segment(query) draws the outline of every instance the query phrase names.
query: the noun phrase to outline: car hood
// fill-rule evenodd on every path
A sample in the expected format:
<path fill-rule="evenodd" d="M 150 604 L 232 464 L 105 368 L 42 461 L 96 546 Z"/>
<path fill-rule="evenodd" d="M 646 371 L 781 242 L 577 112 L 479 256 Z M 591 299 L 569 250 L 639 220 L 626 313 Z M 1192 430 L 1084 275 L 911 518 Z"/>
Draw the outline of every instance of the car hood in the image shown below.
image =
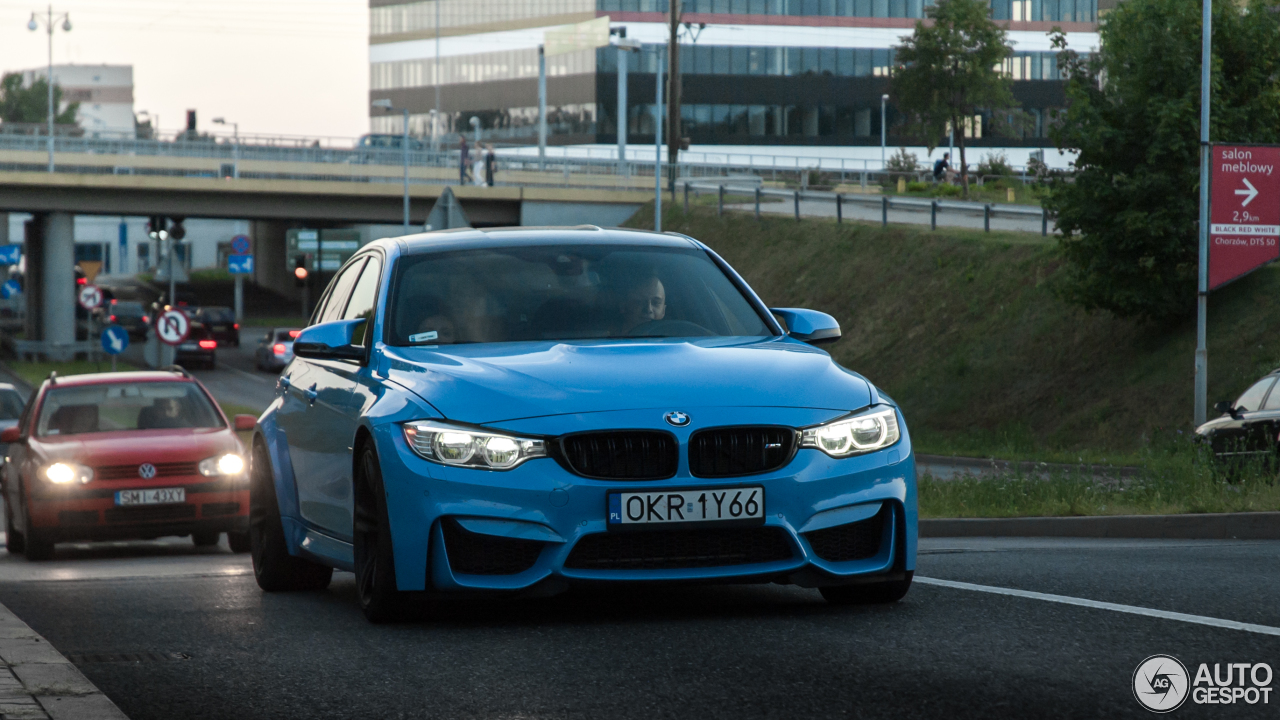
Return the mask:
<path fill-rule="evenodd" d="M 667 340 L 503 343 L 446 346 L 447 351 L 431 348 L 385 348 L 379 371 L 423 398 L 449 419 L 480 424 L 535 417 L 646 408 L 674 410 L 690 407 L 759 407 L 764 406 L 853 410 L 870 404 L 873 392 L 867 380 L 835 363 L 826 352 L 795 341 L 777 338 L 709 338 Z"/>
<path fill-rule="evenodd" d="M 239 451 L 238 441 L 228 429 L 177 429 L 77 434 L 64 437 L 48 436 L 31 440 L 35 450 L 47 460 L 67 460 L 93 466 L 103 466 L 150 462 L 183 462 L 198 461 L 222 452 Z"/>

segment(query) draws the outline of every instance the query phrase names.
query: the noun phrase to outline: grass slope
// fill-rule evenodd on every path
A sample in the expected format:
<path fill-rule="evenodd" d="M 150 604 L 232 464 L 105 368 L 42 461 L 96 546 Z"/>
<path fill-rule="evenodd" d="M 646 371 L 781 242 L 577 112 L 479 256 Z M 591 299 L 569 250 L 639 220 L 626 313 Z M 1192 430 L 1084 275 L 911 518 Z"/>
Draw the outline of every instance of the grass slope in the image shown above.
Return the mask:
<path fill-rule="evenodd" d="M 686 233 L 709 244 L 741 273 L 769 305 L 808 307 L 835 315 L 845 332 L 844 338 L 829 349 L 840 363 L 865 375 L 901 404 L 920 452 L 1056 459 L 1131 460 L 1139 457 L 1155 437 L 1192 429 L 1194 320 L 1163 327 L 1086 313 L 1059 300 L 1053 289 L 1063 270 L 1055 244 L 1036 235 L 923 229 L 817 220 L 755 219 L 743 213 L 717 217 L 713 209 L 692 208 L 688 216 L 677 206 L 664 213 L 664 229 Z M 1280 269 L 1266 268 L 1211 296 L 1209 319 L 1210 402 L 1234 396 L 1280 359 L 1280 302 Z M 653 227 L 651 207 L 631 219 L 635 228 Z"/>

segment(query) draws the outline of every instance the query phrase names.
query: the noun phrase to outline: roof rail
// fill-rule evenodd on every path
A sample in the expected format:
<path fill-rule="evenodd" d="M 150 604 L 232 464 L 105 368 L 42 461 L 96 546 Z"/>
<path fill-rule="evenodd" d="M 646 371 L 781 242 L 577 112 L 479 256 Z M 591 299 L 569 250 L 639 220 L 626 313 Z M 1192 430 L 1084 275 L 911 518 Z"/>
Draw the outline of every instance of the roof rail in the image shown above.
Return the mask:
<path fill-rule="evenodd" d="M 51 385 L 56 384 L 57 374 L 56 370 L 51 371 L 47 379 Z"/>
<path fill-rule="evenodd" d="M 189 379 L 194 378 L 187 369 L 177 364 L 173 364 L 165 367 L 160 370 L 164 371 L 177 373 Z"/>

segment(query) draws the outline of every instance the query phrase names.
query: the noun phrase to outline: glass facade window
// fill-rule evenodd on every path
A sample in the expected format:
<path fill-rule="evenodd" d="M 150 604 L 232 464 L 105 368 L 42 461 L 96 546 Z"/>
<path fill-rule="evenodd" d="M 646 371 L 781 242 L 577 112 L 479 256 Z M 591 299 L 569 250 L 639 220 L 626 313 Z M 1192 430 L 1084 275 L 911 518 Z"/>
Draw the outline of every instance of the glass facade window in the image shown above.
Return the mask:
<path fill-rule="evenodd" d="M 704 75 L 827 75 L 843 77 L 887 77 L 896 57 L 893 49 L 744 47 L 700 45 L 682 45 L 682 67 L 685 74 Z M 1001 69 L 1015 80 L 1037 80 L 1058 79 L 1057 54 L 1050 52 L 1016 53 Z M 633 61 L 628 65 L 631 72 L 652 73 L 656 64 L 656 50 L 664 46 L 644 46 L 644 55 L 639 63 Z M 600 73 L 613 73 L 617 71 L 617 51 L 611 48 L 597 49 L 596 65 Z"/>
<path fill-rule="evenodd" d="M 932 0 L 684 0 L 684 13 L 716 14 L 844 17 L 923 18 L 925 6 L 932 4 Z M 993 16 L 997 20 L 1076 22 L 1088 23 L 1096 22 L 1098 0 L 991 0 Z M 597 0 L 597 10 L 603 12 L 669 12 L 668 0 Z"/>
<path fill-rule="evenodd" d="M 451 28 L 512 22 L 530 19 L 588 13 L 597 11 L 597 0 L 480 0 L 421 0 L 423 1 L 374 8 L 370 8 L 370 34 L 375 37 L 380 35 L 418 33 L 435 30 L 438 4 L 440 28 Z"/>
<path fill-rule="evenodd" d="M 437 131 L 442 134 L 455 133 L 471 133 L 470 117 L 479 117 L 486 141 L 534 137 L 537 132 L 537 106 L 508 108 L 503 110 L 481 109 L 444 114 Z M 596 102 L 548 106 L 548 132 L 555 135 L 574 134 L 593 134 L 610 130 L 599 128 Z M 403 115 L 379 115 L 370 117 L 372 133 L 399 134 L 403 132 Z M 410 114 L 410 134 L 429 138 L 432 134 L 430 113 Z"/>
<path fill-rule="evenodd" d="M 502 80 L 538 78 L 538 62 L 536 49 L 525 49 L 441 58 L 438 77 L 434 58 L 371 64 L 370 88 L 374 91 L 434 86 L 438 81 L 440 85 L 477 83 Z M 597 52 L 589 50 L 547 57 L 547 75 L 551 77 L 596 73 Z"/>

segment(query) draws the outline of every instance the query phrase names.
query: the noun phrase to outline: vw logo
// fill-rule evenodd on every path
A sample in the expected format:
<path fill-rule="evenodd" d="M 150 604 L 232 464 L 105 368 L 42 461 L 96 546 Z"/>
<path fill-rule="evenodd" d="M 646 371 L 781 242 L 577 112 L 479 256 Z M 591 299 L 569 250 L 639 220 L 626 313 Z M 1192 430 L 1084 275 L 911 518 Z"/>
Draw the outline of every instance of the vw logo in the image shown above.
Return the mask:
<path fill-rule="evenodd" d="M 684 427 L 690 423 L 690 416 L 684 412 L 676 411 L 665 413 L 664 417 L 665 421 L 671 425 L 679 427 Z"/>
<path fill-rule="evenodd" d="M 145 463 L 139 466 L 138 471 L 139 476 L 144 479 L 149 479 L 154 478 L 156 474 L 156 470 L 155 466 L 149 463 Z"/>

